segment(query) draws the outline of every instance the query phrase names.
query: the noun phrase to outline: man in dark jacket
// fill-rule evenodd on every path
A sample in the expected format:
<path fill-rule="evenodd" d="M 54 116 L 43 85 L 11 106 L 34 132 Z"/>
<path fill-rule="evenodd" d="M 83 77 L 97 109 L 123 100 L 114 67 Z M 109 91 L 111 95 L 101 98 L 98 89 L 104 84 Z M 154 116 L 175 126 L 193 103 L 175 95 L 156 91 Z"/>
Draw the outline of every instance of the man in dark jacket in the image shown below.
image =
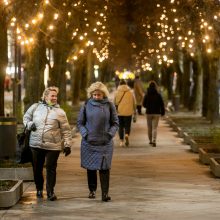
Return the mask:
<path fill-rule="evenodd" d="M 143 100 L 143 106 L 146 108 L 147 120 L 148 131 L 149 143 L 150 144 L 154 147 L 156 147 L 157 129 L 159 121 L 160 116 L 164 116 L 165 112 L 164 102 L 163 101 L 162 97 L 158 91 L 157 89 L 157 85 L 155 81 L 151 81 L 149 84 L 149 86 Z"/>

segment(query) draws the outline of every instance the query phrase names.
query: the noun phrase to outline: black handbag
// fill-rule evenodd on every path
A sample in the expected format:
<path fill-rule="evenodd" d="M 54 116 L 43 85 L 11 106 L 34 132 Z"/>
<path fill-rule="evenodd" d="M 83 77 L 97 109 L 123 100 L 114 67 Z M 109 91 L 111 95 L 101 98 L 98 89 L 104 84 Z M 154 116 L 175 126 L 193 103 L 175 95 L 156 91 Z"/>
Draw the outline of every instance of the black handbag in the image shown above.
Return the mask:
<path fill-rule="evenodd" d="M 28 163 L 28 162 L 32 162 L 32 152 L 30 147 L 29 144 L 30 135 L 31 131 L 27 129 L 27 124 L 22 132 L 17 134 L 17 144 L 16 157 L 16 161 L 21 164 Z M 32 114 L 33 115 L 37 108 L 39 104 L 37 104 L 37 105 L 33 111 Z"/>
<path fill-rule="evenodd" d="M 32 153 L 29 144 L 30 135 L 31 131 L 28 130 L 26 126 L 23 131 L 23 132 L 17 134 L 17 162 L 21 164 L 28 163 L 28 162 L 32 162 Z"/>

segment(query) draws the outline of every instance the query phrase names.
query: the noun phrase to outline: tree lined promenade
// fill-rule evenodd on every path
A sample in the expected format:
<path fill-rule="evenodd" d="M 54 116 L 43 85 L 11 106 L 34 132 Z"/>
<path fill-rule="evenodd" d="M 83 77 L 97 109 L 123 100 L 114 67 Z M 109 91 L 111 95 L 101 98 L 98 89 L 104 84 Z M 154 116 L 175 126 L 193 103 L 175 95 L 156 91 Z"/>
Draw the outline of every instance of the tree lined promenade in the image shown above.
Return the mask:
<path fill-rule="evenodd" d="M 97 198 L 93 200 L 88 199 L 87 185 L 85 172 L 80 166 L 79 154 L 80 138 L 78 134 L 74 140 L 75 146 L 71 155 L 67 158 L 61 156 L 58 163 L 58 176 L 56 189 L 58 200 L 54 202 L 50 202 L 45 199 L 41 200 L 36 200 L 34 184 L 30 182 L 24 183 L 24 193 L 22 198 L 18 204 L 7 210 L 0 210 L 0 218 L 5 220 L 20 219 L 81 219 L 127 219 L 142 220 L 146 219 L 153 220 L 158 219 L 162 220 L 169 219 L 174 220 L 187 218 L 191 220 L 205 219 L 215 220 L 219 219 L 220 211 L 219 207 L 220 197 L 219 191 L 220 187 L 220 183 L 218 179 L 214 178 L 207 167 L 198 162 L 198 154 L 191 153 L 189 145 L 183 144 L 182 139 L 177 137 L 177 133 L 172 130 L 164 120 L 160 121 L 158 133 L 158 144 L 156 148 L 148 145 L 145 116 L 138 116 L 137 122 L 133 124 L 132 133 L 129 147 L 119 147 L 119 140 L 117 136 L 115 139 L 115 148 L 111 173 L 111 183 L 110 192 L 112 197 L 112 201 L 108 203 L 101 202 L 101 192 L 97 190 Z"/>
<path fill-rule="evenodd" d="M 0 58 L 0 116 L 5 116 L 4 97 L 4 82 L 7 73 L 12 77 L 13 85 L 13 108 L 12 115 L 18 118 L 28 106 L 39 100 L 45 86 L 56 86 L 60 88 L 59 102 L 65 105 L 67 100 L 72 105 L 77 105 L 86 98 L 86 89 L 91 82 L 100 81 L 113 85 L 111 81 L 117 72 L 124 73 L 128 71 L 141 76 L 145 83 L 153 79 L 161 86 L 166 99 L 172 101 L 177 108 L 179 103 L 188 109 L 201 113 L 213 123 L 219 118 L 219 38 L 220 2 L 216 0 L 179 0 L 160 0 L 156 2 L 152 0 L 131 0 L 113 1 L 85 0 L 81 1 L 51 0 L 39 1 L 25 0 L 10 1 L 2 0 L 0 4 Z M 21 100 L 21 87 L 25 88 L 25 97 Z"/>

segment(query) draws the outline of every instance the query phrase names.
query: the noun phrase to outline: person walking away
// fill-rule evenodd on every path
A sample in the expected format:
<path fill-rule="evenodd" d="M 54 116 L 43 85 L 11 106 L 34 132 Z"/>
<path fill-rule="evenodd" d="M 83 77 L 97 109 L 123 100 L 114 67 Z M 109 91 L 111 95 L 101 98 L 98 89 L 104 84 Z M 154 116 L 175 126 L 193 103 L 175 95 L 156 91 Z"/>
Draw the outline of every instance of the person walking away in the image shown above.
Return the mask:
<path fill-rule="evenodd" d="M 135 114 L 136 114 L 136 103 L 134 95 L 132 91 L 128 85 L 127 85 L 125 80 L 121 80 L 115 95 L 114 102 L 118 109 L 119 126 L 119 130 L 120 146 L 124 147 L 124 138 L 125 140 L 125 145 L 128 146 L 129 144 L 129 138 L 131 127 L 132 116 Z"/>
<path fill-rule="evenodd" d="M 97 171 L 99 171 L 99 174 L 101 186 L 102 196 L 101 200 L 106 202 L 112 199 L 111 198 L 108 193 L 109 193 L 109 188 L 110 172 L 112 160 L 113 152 L 113 139 L 118 129 L 118 118 L 116 110 L 114 104 L 109 101 L 108 97 L 109 93 L 105 85 L 101 82 L 96 82 L 91 84 L 87 91 L 88 99 L 82 107 L 81 107 L 77 122 L 78 129 L 82 137 L 81 144 L 81 166 L 87 170 L 87 177 L 89 192 L 88 198 L 93 199 L 96 197 L 97 183 Z"/>
<path fill-rule="evenodd" d="M 153 146 L 154 147 L 156 147 L 157 133 L 157 129 L 159 121 L 160 116 L 164 116 L 165 115 L 165 111 L 164 102 L 161 95 L 158 91 L 157 85 L 155 81 L 151 81 L 144 97 L 143 104 L 144 108 L 146 108 L 146 113 L 148 132 L 149 144 Z"/>
<path fill-rule="evenodd" d="M 33 167 L 34 179 L 36 187 L 37 192 L 36 194 L 37 198 L 43 198 L 43 185 L 44 185 L 43 168 L 46 160 L 46 186 L 47 196 L 48 200 L 53 201 L 57 199 L 57 197 L 54 192 L 54 188 L 56 183 L 56 175 L 57 161 L 61 151 L 61 144 L 64 140 L 64 147 L 63 152 L 66 156 L 70 154 L 72 145 L 72 139 L 71 130 L 65 112 L 61 109 L 57 103 L 57 95 L 60 90 L 56 87 L 50 87 L 45 89 L 43 93 L 42 100 L 38 103 L 33 104 L 25 113 L 23 119 L 24 126 L 27 126 L 27 129 L 31 130 L 30 139 L 30 145 L 32 153 L 33 161 L 32 163 Z"/>
<path fill-rule="evenodd" d="M 139 75 L 137 75 L 135 76 L 134 85 L 134 91 L 136 102 L 137 111 L 139 115 L 142 115 L 142 110 L 141 112 L 142 106 L 142 104 L 144 95 L 144 91 L 142 83 L 140 79 Z"/>

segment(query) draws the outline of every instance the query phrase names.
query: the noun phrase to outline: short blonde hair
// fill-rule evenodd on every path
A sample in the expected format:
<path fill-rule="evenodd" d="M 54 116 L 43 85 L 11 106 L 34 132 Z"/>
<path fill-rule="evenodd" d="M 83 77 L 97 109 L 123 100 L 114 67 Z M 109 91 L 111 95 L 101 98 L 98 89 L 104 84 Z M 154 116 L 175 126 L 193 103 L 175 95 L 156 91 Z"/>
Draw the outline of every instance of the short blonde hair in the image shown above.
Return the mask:
<path fill-rule="evenodd" d="M 101 91 L 102 93 L 103 91 L 104 97 L 108 97 L 109 96 L 109 92 L 106 86 L 101 82 L 96 82 L 92 84 L 91 84 L 89 88 L 87 90 L 87 95 L 89 99 L 91 97 L 93 92 L 97 90 Z"/>
<path fill-rule="evenodd" d="M 42 96 L 42 100 L 45 100 L 45 97 L 48 96 L 50 91 L 55 91 L 58 95 L 59 91 L 59 88 L 54 86 L 53 86 L 46 88 L 43 93 Z"/>

